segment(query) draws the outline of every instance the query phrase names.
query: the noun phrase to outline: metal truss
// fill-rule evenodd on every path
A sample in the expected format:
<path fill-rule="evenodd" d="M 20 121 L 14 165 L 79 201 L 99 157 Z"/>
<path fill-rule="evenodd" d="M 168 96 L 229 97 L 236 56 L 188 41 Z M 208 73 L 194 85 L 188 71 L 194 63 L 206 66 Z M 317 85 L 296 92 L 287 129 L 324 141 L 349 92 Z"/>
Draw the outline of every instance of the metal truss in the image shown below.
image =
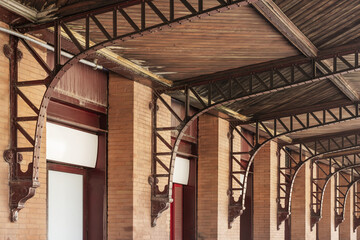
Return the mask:
<path fill-rule="evenodd" d="M 321 218 L 322 214 L 323 199 L 325 190 L 328 183 L 332 177 L 338 175 L 341 181 L 336 183 L 335 210 L 335 222 L 336 228 L 343 220 L 343 210 L 345 205 L 347 190 L 355 181 L 360 180 L 360 171 L 356 168 L 360 166 L 360 156 L 359 152 L 354 154 L 346 155 L 324 159 L 313 159 L 311 167 L 312 170 L 311 175 L 311 227 L 313 228 L 316 223 L 318 223 Z"/>
<path fill-rule="evenodd" d="M 229 192 L 230 192 L 229 215 L 229 225 L 238 216 L 240 215 L 245 208 L 245 199 L 247 180 L 252 164 L 257 153 L 267 142 L 287 134 L 306 130 L 327 125 L 341 122 L 357 118 L 359 115 L 359 108 L 358 104 L 353 104 L 351 105 L 335 108 L 324 109 L 320 111 L 312 111 L 300 114 L 295 114 L 285 117 L 281 117 L 270 120 L 258 121 L 254 122 L 255 128 L 255 134 L 253 142 L 250 142 L 242 133 L 238 127 L 232 127 L 230 131 L 234 135 L 238 135 L 242 143 L 246 145 L 247 151 L 242 151 L 240 147 L 233 146 L 231 153 L 231 165 L 230 172 L 231 178 L 236 181 L 231 181 Z M 280 222 L 284 220 L 290 209 L 290 205 L 288 204 L 286 211 L 282 210 L 283 207 L 280 206 Z M 328 148 L 317 142 L 316 145 L 316 151 L 323 152 Z M 329 151 L 335 151 L 339 150 L 341 146 L 330 144 Z M 237 201 L 232 197 L 235 192 L 240 192 L 240 197 Z M 344 139 L 344 146 L 348 144 L 351 148 L 351 143 Z M 247 156 L 243 159 L 248 159 L 248 162 L 240 161 L 243 156 Z M 264 136 L 260 137 L 260 131 L 266 132 Z M 284 191 L 289 191 L 289 195 L 292 191 L 284 189 Z M 306 149 L 305 145 L 301 144 L 303 148 Z M 309 148 L 309 149 L 315 156 L 315 153 Z"/>
<path fill-rule="evenodd" d="M 153 1 L 145 1 L 133 0 L 109 5 L 105 7 L 59 19 L 52 22 L 33 26 L 21 26 L 15 29 L 24 33 L 46 28 L 50 28 L 53 33 L 54 57 L 54 68 L 50 67 L 46 62 L 27 40 L 21 39 L 21 43 L 34 59 L 42 68 L 48 76 L 43 79 L 37 79 L 19 82 L 17 78 L 18 72 L 17 60 L 20 59 L 17 48 L 18 39 L 12 38 L 11 44 L 4 49 L 10 59 L 11 73 L 11 97 L 10 101 L 11 109 L 11 133 L 10 148 L 4 152 L 4 158 L 11 166 L 10 183 L 10 198 L 11 220 L 17 221 L 19 211 L 24 208 L 25 202 L 35 194 L 35 190 L 39 185 L 39 166 L 42 132 L 44 126 L 47 107 L 55 87 L 62 77 L 73 65 L 95 53 L 105 47 L 168 28 L 179 26 L 187 22 L 224 11 L 250 4 L 246 1 L 218 1 L 218 5 L 206 8 L 202 0 L 197 1 L 199 6 L 195 7 L 186 0 L 181 0 L 181 4 L 189 11 L 180 11 L 175 8 L 174 1 L 170 0 L 168 9 L 163 12 L 158 9 Z M 20 88 L 34 88 L 38 86 L 46 87 L 39 107 Z M 81 41 L 75 36 L 69 27 L 74 21 L 83 23 L 85 40 Z M 70 45 L 78 50 L 77 54 L 65 62 L 61 61 L 61 51 Z M 34 114 L 23 116 L 19 114 L 17 106 L 18 99 L 22 99 L 29 108 L 33 110 Z M 136 24 L 134 19 L 127 13 L 127 8 L 139 4 L 140 26 Z M 28 168 L 24 173 L 20 168 L 23 151 L 32 155 Z M 103 25 L 98 18 L 99 14 L 112 14 L 111 27 Z M 98 30 L 106 37 L 102 42 L 93 42 L 91 32 L 94 28 Z M 130 26 L 132 31 L 118 35 L 118 21 L 122 21 Z M 19 134 L 29 142 L 30 147 L 18 147 Z M 159 18 L 159 22 L 147 21 L 147 13 L 156 14 Z M 62 30 L 67 36 L 68 40 L 64 44 Z M 26 128 L 21 125 L 25 122 L 33 127 Z M 152 198 L 155 203 L 157 198 L 153 193 Z M 172 195 L 167 194 L 167 204 Z M 165 16 L 165 11 L 170 16 Z"/>
<path fill-rule="evenodd" d="M 292 193 L 295 180 L 298 173 L 305 163 L 315 159 L 322 159 L 327 155 L 339 153 L 359 148 L 360 146 L 360 132 L 356 131 L 352 131 L 338 135 L 331 135 L 301 140 L 295 140 L 290 144 L 286 144 L 280 147 L 278 158 L 278 220 L 277 224 L 278 226 L 289 217 L 291 213 Z M 284 159 L 280 157 L 284 155 Z"/>
<path fill-rule="evenodd" d="M 53 32 L 54 58 L 54 67 L 50 68 L 46 62 L 26 40 L 20 40 L 27 50 L 44 70 L 48 76 L 43 79 L 36 79 L 24 82 L 18 82 L 15 73 L 12 77 L 12 84 L 11 112 L 12 110 L 11 128 L 16 129 L 11 135 L 11 148 L 4 153 L 5 158 L 13 169 L 18 169 L 17 165 L 23 150 L 32 154 L 32 159 L 28 169 L 25 173 L 20 170 L 15 170 L 11 176 L 10 183 L 12 220 L 16 221 L 18 212 L 24 205 L 27 200 L 34 195 L 35 189 L 39 184 L 38 177 L 41 139 L 47 107 L 55 87 L 67 70 L 82 59 L 87 58 L 102 48 L 168 28 L 172 28 L 197 19 L 237 7 L 248 5 L 252 1 L 226 1 L 218 0 L 218 5 L 206 8 L 203 0 L 199 0 L 196 7 L 186 0 L 179 1 L 188 12 L 175 9 L 174 1 L 170 0 L 169 7 L 166 11 L 161 11 L 156 5 L 154 1 L 140 1 L 136 0 L 114 4 L 91 11 L 59 19 L 52 22 L 36 26 L 18 27 L 19 32 L 28 32 L 50 27 Z M 214 108 L 227 104 L 281 91 L 322 81 L 334 76 L 359 70 L 358 50 L 359 46 L 326 52 L 313 59 L 303 58 L 285 62 L 240 73 L 232 74 L 209 81 L 203 82 L 199 81 L 195 84 L 183 86 L 176 86 L 168 90 L 154 91 L 153 112 L 153 164 L 150 182 L 152 186 L 152 227 L 156 222 L 162 211 L 166 210 L 172 200 L 172 181 L 174 161 L 179 152 L 179 144 L 187 129 L 196 118 Z M 236 217 L 244 208 L 247 176 L 255 154 L 265 142 L 289 133 L 353 119 L 358 117 L 359 113 L 357 104 L 345 106 L 319 111 L 309 111 L 303 115 L 297 114 L 277 118 L 267 122 L 261 121 L 256 122 L 256 135 L 254 143 L 248 143 L 251 148 L 250 152 L 246 153 L 250 158 L 244 176 L 238 188 L 234 186 L 229 191 L 231 197 L 235 191 L 241 191 L 240 201 L 230 201 L 229 215 Z M 170 91 L 176 91 L 182 94 L 186 107 L 185 118 L 180 118 L 164 99 L 163 95 Z M 20 89 L 20 86 L 31 88 L 39 85 L 46 86 L 40 106 L 36 106 Z M 62 30 L 68 36 L 67 47 L 69 43 L 78 51 L 75 56 L 64 63 L 61 60 L 61 50 L 65 48 L 62 39 Z M 169 126 L 160 126 L 157 114 L 160 101 L 176 120 Z M 13 113 L 17 111 L 15 98 L 21 98 L 36 114 L 18 117 Z M 72 32 L 69 26 L 74 22 L 83 22 L 84 34 L 85 41 L 79 40 Z M 139 25 L 128 13 L 127 9 L 136 4 L 140 5 L 138 16 L 140 16 Z M 16 141 L 18 131 L 30 142 L 30 148 L 19 148 Z M 98 29 L 104 36 L 104 41 L 92 43 L 91 29 Z M 117 33 L 119 20 L 131 26 L 131 31 L 120 35 Z M 105 27 L 99 19 L 99 14 L 111 14 L 112 20 Z M 21 125 L 24 121 L 32 123 L 35 129 L 33 134 Z M 161 153 L 156 146 L 158 141 L 162 142 L 169 150 Z M 177 136 L 173 143 L 167 141 L 165 135 L 172 132 Z M 149 13 L 154 14 L 159 17 L 159 22 L 147 21 Z M 269 136 L 260 142 L 259 134 L 263 129 Z M 189 113 L 190 105 L 198 107 L 198 111 L 194 114 Z M 17 52 L 16 45 L 12 43 L 10 48 L 13 52 Z M 330 61 L 334 63 L 328 68 L 323 61 Z M 17 73 L 16 64 L 12 64 L 12 71 Z M 158 190 L 165 185 L 164 191 Z M 231 170 L 231 175 L 238 174 Z M 160 160 L 167 157 L 168 161 Z M 166 183 L 160 186 L 166 178 Z"/>
<path fill-rule="evenodd" d="M 164 2 L 147 0 L 131 0 L 113 4 L 103 7 L 73 15 L 56 20 L 62 23 L 62 26 L 73 42 L 80 51 L 84 49 L 91 48 L 90 41 L 91 34 L 89 25 L 91 19 L 107 39 L 107 40 L 98 44 L 101 48 L 128 40 L 143 36 L 155 32 L 173 28 L 182 24 L 223 12 L 239 7 L 249 5 L 252 1 L 238 0 L 231 0 L 227 1 L 221 0 L 217 0 L 216 4 L 213 3 L 209 5 L 205 0 L 198 0 L 197 4 L 191 3 L 187 0 L 180 0 L 179 5 L 173 0 L 169 0 L 165 9 L 159 5 L 164 5 Z M 65 24 L 76 20 L 85 20 L 86 32 L 85 31 L 86 41 L 85 47 L 79 43 Z M 38 30 L 46 28 L 53 27 L 54 22 L 40 24 L 27 26 L 19 26 L 15 28 L 21 32 L 26 32 Z M 122 21 L 133 30 L 120 35 L 117 34 L 118 20 Z M 113 16 L 113 21 L 105 26 L 99 20 L 97 15 L 111 13 Z M 134 16 L 128 13 L 128 9 L 135 5 L 141 5 Z M 148 19 L 152 15 L 158 16 L 158 22 L 154 22 L 154 19 Z M 108 29 L 113 30 L 110 33 Z"/>
<path fill-rule="evenodd" d="M 338 178 L 336 178 L 335 195 L 335 228 L 339 225 L 344 221 L 345 217 L 345 208 L 348 194 L 349 194 L 351 187 L 353 187 L 356 183 L 360 181 L 359 170 L 356 168 L 351 168 L 346 175 L 341 172 L 338 173 Z M 355 208 L 353 214 L 354 220 L 353 218 L 354 223 L 356 223 L 355 214 Z M 356 229 L 356 226 L 354 225 L 354 229 Z"/>
<path fill-rule="evenodd" d="M 172 201 L 172 194 L 171 190 L 172 184 L 173 165 L 176 157 L 181 139 L 192 122 L 201 115 L 215 108 L 237 102 L 264 95 L 278 92 L 328 79 L 336 75 L 359 70 L 357 50 L 340 50 L 336 54 L 327 52 L 317 58 L 311 59 L 304 58 L 283 62 L 277 66 L 271 65 L 250 71 L 246 70 L 239 73 L 210 78 L 213 81 L 200 80 L 184 86 L 179 86 L 166 90 L 154 91 L 155 98 L 152 105 L 156 106 L 160 101 L 176 120 L 170 126 L 158 127 L 156 122 L 158 118 L 154 117 L 153 137 L 154 141 L 164 139 L 161 135 L 173 131 L 177 137 L 174 142 L 165 144 L 169 150 L 167 153 L 159 152 L 154 145 L 153 150 L 153 165 L 157 165 L 167 173 L 162 176 L 154 167 L 152 172 L 153 193 L 158 193 L 153 196 L 152 220 L 158 218 L 160 213 L 168 207 L 167 203 Z M 286 134 L 354 119 L 359 117 L 359 107 L 357 103 L 345 106 L 331 107 L 316 111 L 308 110 L 300 114 L 285 114 L 279 117 L 249 122 L 255 125 L 256 136 L 254 142 L 249 141 L 238 131 L 234 131 L 235 127 L 230 128 L 232 136 L 238 134 L 250 150 L 246 152 L 237 151 L 235 146 L 232 145 L 230 171 L 231 179 L 229 185 L 229 209 L 228 218 L 229 228 L 236 217 L 240 215 L 245 208 L 245 199 L 247 179 L 254 157 L 259 149 L 267 142 Z M 186 113 L 184 118 L 178 116 L 162 96 L 173 91 L 177 91 L 177 97 L 185 102 Z M 167 188 L 165 192 L 157 192 L 158 186 L 157 177 L 168 178 Z M 159 162 L 156 156 L 168 154 L 170 158 L 170 163 Z M 248 164 L 240 162 L 240 155 L 246 155 L 249 160 Z M 190 105 L 197 107 L 198 111 L 190 116 L 189 111 Z M 334 64 L 330 67 L 324 66 L 324 61 L 330 61 Z M 235 192 L 241 193 L 238 200 L 233 198 Z M 260 131 L 266 132 L 266 136 L 260 139 Z M 152 115 L 157 115 L 156 107 Z M 326 68 L 325 72 L 321 71 Z M 239 171 L 236 166 L 240 167 Z"/>

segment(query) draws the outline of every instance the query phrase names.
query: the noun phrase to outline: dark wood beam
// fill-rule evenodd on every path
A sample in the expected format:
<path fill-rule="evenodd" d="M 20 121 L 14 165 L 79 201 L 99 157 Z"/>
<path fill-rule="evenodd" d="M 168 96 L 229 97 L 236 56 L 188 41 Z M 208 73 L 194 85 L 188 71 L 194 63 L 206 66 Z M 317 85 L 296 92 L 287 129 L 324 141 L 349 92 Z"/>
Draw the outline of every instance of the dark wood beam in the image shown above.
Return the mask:
<path fill-rule="evenodd" d="M 286 38 L 301 52 L 307 57 L 311 57 L 312 58 L 317 57 L 319 51 L 316 47 L 297 27 L 282 11 L 272 0 L 259 0 L 252 3 L 253 6 Z M 355 102 L 360 100 L 360 97 L 356 90 L 353 89 L 348 82 L 344 77 L 339 75 L 334 77 L 330 79 L 337 88 L 352 101 Z M 325 61 L 324 63 L 327 67 L 331 66 L 331 63 Z M 324 69 L 319 69 L 324 72 Z"/>

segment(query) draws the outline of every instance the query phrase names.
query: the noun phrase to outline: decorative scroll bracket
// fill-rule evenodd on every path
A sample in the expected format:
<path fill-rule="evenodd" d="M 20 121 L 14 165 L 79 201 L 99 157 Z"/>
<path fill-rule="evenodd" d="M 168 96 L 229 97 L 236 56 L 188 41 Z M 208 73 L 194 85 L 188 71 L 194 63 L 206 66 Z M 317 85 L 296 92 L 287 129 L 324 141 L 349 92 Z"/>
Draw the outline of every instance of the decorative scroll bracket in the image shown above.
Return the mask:
<path fill-rule="evenodd" d="M 38 182 L 32 181 L 32 173 L 33 165 L 31 162 L 28 166 L 28 172 L 23 172 L 21 171 L 19 162 L 23 161 L 22 160 L 22 155 L 14 150 L 8 150 L 4 151 L 4 160 L 9 163 L 10 167 L 10 179 L 9 183 L 10 189 L 10 220 L 15 223 L 18 219 L 18 214 L 20 210 L 24 208 L 25 202 L 29 199 L 35 195 L 35 189 L 39 186 Z"/>
<path fill-rule="evenodd" d="M 360 217 L 356 217 L 354 214 L 353 219 L 353 231 L 355 232 L 358 226 L 360 226 Z"/>
<path fill-rule="evenodd" d="M 4 151 L 3 155 L 4 159 L 10 166 L 10 178 L 9 182 L 10 192 L 9 200 L 10 210 L 10 220 L 15 223 L 18 219 L 18 214 L 20 210 L 24 208 L 25 202 L 35 195 L 35 190 L 39 185 L 38 181 L 34 181 L 33 176 L 33 163 L 29 163 L 27 172 L 21 172 L 20 162 L 24 159 L 17 146 L 17 134 L 18 128 L 16 124 L 17 114 L 17 89 L 16 91 L 18 80 L 18 62 L 23 58 L 23 53 L 18 48 L 18 39 L 11 36 L 9 45 L 7 44 L 3 46 L 4 55 L 9 59 L 10 69 L 10 119 L 11 123 L 10 132 L 10 149 Z"/>
<path fill-rule="evenodd" d="M 280 226 L 282 222 L 288 219 L 290 215 L 290 212 L 287 211 L 286 208 L 281 207 L 280 202 L 278 202 L 278 206 L 277 219 L 277 230 L 280 230 Z"/>
<path fill-rule="evenodd" d="M 167 197 L 160 197 L 165 195 L 168 191 L 168 185 L 166 185 L 163 191 L 160 191 L 158 185 L 157 186 L 158 181 L 155 182 L 154 177 L 150 176 L 149 175 L 148 181 L 151 186 L 152 186 L 152 190 L 155 191 L 152 195 L 151 204 L 151 226 L 155 228 L 157 220 L 161 215 L 161 213 L 168 209 L 170 207 L 170 203 Z"/>
<path fill-rule="evenodd" d="M 335 229 L 344 221 L 344 217 L 343 213 L 339 214 L 335 213 L 336 214 L 335 219 Z"/>
<path fill-rule="evenodd" d="M 311 231 L 312 231 L 314 226 L 320 221 L 321 217 L 321 216 L 320 212 L 316 212 L 316 213 L 312 211 L 311 214 Z"/>
<path fill-rule="evenodd" d="M 230 201 L 228 211 L 228 228 L 231 229 L 232 227 L 232 225 L 235 219 L 241 215 L 243 215 L 242 214 L 244 210 L 241 205 L 242 200 L 241 202 L 240 200 L 237 202 L 235 201 L 233 196 L 230 195 L 229 200 Z"/>

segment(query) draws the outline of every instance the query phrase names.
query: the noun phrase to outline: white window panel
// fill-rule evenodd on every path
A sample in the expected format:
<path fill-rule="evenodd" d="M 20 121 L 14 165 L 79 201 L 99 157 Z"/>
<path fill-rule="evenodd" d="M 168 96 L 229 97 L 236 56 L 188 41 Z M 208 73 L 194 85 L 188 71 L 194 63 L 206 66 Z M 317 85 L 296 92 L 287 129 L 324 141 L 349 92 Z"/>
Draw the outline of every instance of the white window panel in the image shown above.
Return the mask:
<path fill-rule="evenodd" d="M 46 123 L 46 158 L 49 160 L 82 166 L 93 168 L 96 166 L 97 155 L 98 147 L 98 137 L 97 135 L 81 131 L 51 123 Z"/>
<path fill-rule="evenodd" d="M 187 185 L 188 183 L 189 176 L 190 160 L 178 157 L 175 160 L 174 169 L 173 182 L 176 183 L 184 185 Z"/>
<path fill-rule="evenodd" d="M 48 173 L 48 240 L 83 240 L 83 176 L 79 174 L 75 174 L 55 171 L 49 170 Z"/>

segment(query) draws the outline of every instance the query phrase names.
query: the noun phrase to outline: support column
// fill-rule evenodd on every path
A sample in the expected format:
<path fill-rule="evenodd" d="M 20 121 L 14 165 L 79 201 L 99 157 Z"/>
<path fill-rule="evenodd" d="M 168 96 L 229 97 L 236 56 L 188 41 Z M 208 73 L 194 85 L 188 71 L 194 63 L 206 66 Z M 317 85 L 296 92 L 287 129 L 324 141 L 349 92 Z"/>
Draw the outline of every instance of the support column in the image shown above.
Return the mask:
<path fill-rule="evenodd" d="M 338 228 L 335 228 L 335 214 L 334 210 L 335 206 L 335 182 L 334 178 L 332 178 L 327 185 L 324 194 L 323 208 L 322 213 L 322 217 L 318 224 L 318 231 L 319 239 L 338 240 L 339 238 L 339 232 Z"/>
<path fill-rule="evenodd" d="M 148 87 L 121 77 L 117 75 L 110 74 L 109 79 L 109 112 L 108 116 L 109 122 L 108 149 L 108 240 L 141 239 L 168 240 L 170 236 L 170 211 L 166 210 L 157 221 L 157 226 L 152 228 L 151 223 L 150 211 L 151 203 L 150 199 L 151 195 L 151 189 L 148 183 L 148 178 L 151 173 L 151 111 L 148 104 L 152 101 L 152 90 Z M 160 121 L 171 122 L 170 113 L 159 114 Z M 160 106 L 159 112 L 164 111 Z M 170 97 L 165 99 L 169 101 Z"/>
<path fill-rule="evenodd" d="M 339 225 L 340 229 L 340 239 L 355 240 L 357 239 L 356 232 L 353 231 L 353 188 L 352 186 L 347 197 L 346 204 L 344 212 L 344 221 Z"/>
<path fill-rule="evenodd" d="M 9 165 L 1 156 L 0 165 L 0 239 L 12 240 L 25 239 L 47 239 L 47 179 L 46 156 L 46 129 L 43 130 L 40 159 L 39 160 L 39 177 L 40 187 L 36 188 L 35 195 L 25 203 L 25 208 L 19 212 L 19 218 L 17 222 L 10 222 L 9 201 Z M 0 33 L 0 127 L 2 135 L 0 139 L 0 148 L 3 151 L 9 148 L 10 136 L 9 128 L 10 124 L 10 104 L 9 100 L 10 80 L 10 68 L 8 54 L 4 54 L 4 45 L 9 43 L 9 35 L 5 33 Z M 18 48 L 23 54 L 20 62 L 18 62 L 18 81 L 24 81 L 39 79 L 45 79 L 46 73 L 22 44 L 18 44 Z M 36 88 L 31 87 L 21 89 L 24 94 L 38 107 L 39 107 L 45 87 L 40 86 Z M 23 100 L 19 99 L 18 104 L 18 112 L 23 116 L 29 116 L 35 113 Z M 23 171 L 28 170 L 28 165 L 32 160 L 32 153 L 27 153 L 23 152 L 23 160 L 20 166 Z M 30 133 L 34 132 L 35 123 L 30 122 L 25 122 L 21 124 L 24 129 Z M 18 147 L 29 147 L 28 141 L 19 134 L 18 143 Z M 44 59 L 46 59 L 47 50 L 34 46 L 38 54 Z M 9 28 L 8 25 L 0 21 L 0 27 Z"/>
<path fill-rule="evenodd" d="M 315 225 L 311 231 L 311 213 L 310 209 L 311 183 L 311 174 L 310 163 L 308 160 L 300 170 L 296 177 L 294 185 L 292 200 L 291 217 L 292 224 L 291 225 L 291 235 L 292 239 L 303 239 L 305 240 L 316 239 L 316 227 Z"/>
<path fill-rule="evenodd" d="M 199 118 L 199 143 L 198 178 L 198 240 L 204 239 L 209 240 L 218 239 L 220 240 L 225 239 L 229 240 L 234 239 L 239 239 L 240 235 L 240 225 L 239 218 L 235 220 L 232 229 L 228 229 L 228 203 L 229 199 L 227 195 L 227 191 L 229 186 L 229 143 L 228 135 L 229 129 L 229 123 L 222 119 L 208 115 L 204 115 Z"/>
<path fill-rule="evenodd" d="M 279 240 L 284 239 L 285 235 L 284 227 L 284 223 L 281 224 L 279 230 L 277 230 L 277 208 L 278 174 L 277 144 L 277 143 L 273 141 L 269 142 L 259 151 L 254 160 L 254 199 L 253 201 L 254 205 L 254 240 L 267 239 L 275 239 Z"/>

